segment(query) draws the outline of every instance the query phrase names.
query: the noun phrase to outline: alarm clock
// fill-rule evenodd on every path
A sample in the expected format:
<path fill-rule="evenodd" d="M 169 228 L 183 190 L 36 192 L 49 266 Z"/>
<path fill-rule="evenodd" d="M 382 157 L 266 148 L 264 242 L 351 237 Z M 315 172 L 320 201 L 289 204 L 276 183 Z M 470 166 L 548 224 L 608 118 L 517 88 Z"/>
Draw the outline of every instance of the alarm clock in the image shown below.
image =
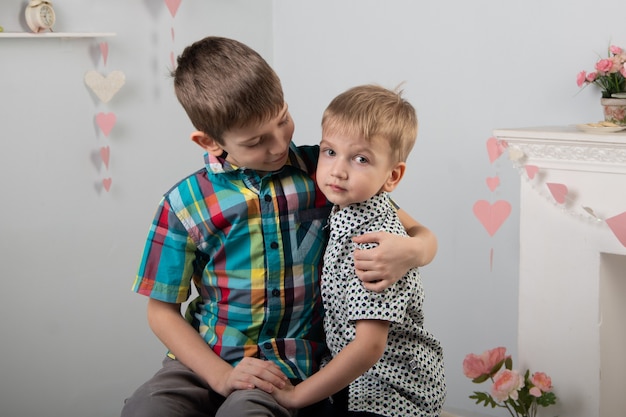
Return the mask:
<path fill-rule="evenodd" d="M 48 30 L 52 31 L 52 28 L 55 22 L 55 13 L 52 5 L 49 1 L 41 0 L 30 0 L 25 10 L 25 16 L 26 22 L 31 31 L 36 33 L 44 30 Z"/>

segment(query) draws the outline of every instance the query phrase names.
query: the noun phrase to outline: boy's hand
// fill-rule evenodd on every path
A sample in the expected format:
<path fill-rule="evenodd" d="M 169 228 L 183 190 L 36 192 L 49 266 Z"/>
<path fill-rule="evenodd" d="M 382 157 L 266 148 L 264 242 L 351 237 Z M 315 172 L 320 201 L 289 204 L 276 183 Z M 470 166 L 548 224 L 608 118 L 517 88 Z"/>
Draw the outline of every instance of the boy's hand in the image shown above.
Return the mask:
<path fill-rule="evenodd" d="M 378 246 L 368 249 L 358 249 L 354 251 L 354 257 L 356 273 L 366 289 L 377 292 L 381 292 L 397 282 L 410 269 L 415 266 L 415 247 L 409 237 L 383 232 L 373 232 L 353 237 L 352 241 L 358 244 L 369 243 L 378 243 Z"/>
<path fill-rule="evenodd" d="M 254 358 L 246 357 L 229 372 L 224 381 L 224 385 L 219 391 L 220 394 L 226 396 L 235 390 L 258 388 L 266 392 L 271 393 L 277 389 L 283 388 L 288 380 L 278 366 L 272 362 Z"/>
<path fill-rule="evenodd" d="M 295 387 L 291 383 L 288 379 L 282 389 L 276 389 L 271 393 L 279 404 L 288 409 L 293 409 L 297 408 L 293 402 L 293 397 L 292 395 Z"/>

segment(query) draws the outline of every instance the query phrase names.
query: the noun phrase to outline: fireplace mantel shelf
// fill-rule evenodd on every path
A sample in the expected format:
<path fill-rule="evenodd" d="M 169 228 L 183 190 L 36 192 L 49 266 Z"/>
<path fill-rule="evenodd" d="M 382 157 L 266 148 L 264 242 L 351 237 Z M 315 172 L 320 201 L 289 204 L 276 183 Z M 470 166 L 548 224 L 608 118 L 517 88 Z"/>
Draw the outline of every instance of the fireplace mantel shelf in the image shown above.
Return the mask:
<path fill-rule="evenodd" d="M 626 131 L 614 133 L 591 133 L 583 132 L 573 126 L 554 126 L 511 129 L 494 129 L 494 135 L 500 139 L 506 141 L 510 148 L 521 151 L 524 162 L 555 168 L 564 168 L 564 164 L 578 166 L 574 169 L 585 171 L 590 170 L 594 171 L 598 170 L 626 174 Z"/>

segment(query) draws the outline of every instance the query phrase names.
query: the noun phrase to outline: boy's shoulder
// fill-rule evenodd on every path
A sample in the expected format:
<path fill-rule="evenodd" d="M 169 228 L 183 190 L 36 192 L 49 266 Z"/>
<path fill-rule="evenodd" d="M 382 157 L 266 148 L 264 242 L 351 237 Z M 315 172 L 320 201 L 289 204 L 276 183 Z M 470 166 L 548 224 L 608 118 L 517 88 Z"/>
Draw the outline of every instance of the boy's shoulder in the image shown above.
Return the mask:
<path fill-rule="evenodd" d="M 300 169 L 310 175 L 314 175 L 316 169 L 319 156 L 319 145 L 307 145 L 297 146 L 292 142 L 290 146 L 291 154 L 288 163 L 293 166 Z"/>
<path fill-rule="evenodd" d="M 205 176 L 206 178 L 206 168 L 201 168 L 181 179 L 177 182 L 168 190 L 164 193 L 164 197 L 169 195 L 177 189 L 184 183 L 188 182 L 190 178 L 194 178 L 200 176 Z"/>

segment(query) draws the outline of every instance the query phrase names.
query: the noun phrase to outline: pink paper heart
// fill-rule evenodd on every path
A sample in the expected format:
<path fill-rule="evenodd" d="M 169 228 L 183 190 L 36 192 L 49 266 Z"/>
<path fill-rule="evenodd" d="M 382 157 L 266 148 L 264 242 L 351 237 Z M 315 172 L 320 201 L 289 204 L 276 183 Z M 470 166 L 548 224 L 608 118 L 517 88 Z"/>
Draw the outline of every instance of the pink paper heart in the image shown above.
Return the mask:
<path fill-rule="evenodd" d="M 616 216 L 610 218 L 605 221 L 609 227 L 618 239 L 623 246 L 626 246 L 626 211 Z"/>
<path fill-rule="evenodd" d="M 496 177 L 490 177 L 486 178 L 486 182 L 488 187 L 492 192 L 499 186 L 500 182 L 500 181 L 499 177 L 495 176 Z"/>
<path fill-rule="evenodd" d="M 165 0 L 165 2 L 173 18 L 175 16 L 180 5 L 182 1 L 183 0 Z"/>
<path fill-rule="evenodd" d="M 101 180 L 104 188 L 108 193 L 110 189 L 112 184 L 112 179 L 110 178 L 105 178 Z"/>
<path fill-rule="evenodd" d="M 103 60 L 104 65 L 106 66 L 106 64 L 108 56 L 108 43 L 106 42 L 101 42 L 99 45 Z"/>
<path fill-rule="evenodd" d="M 525 165 L 525 170 L 529 179 L 534 179 L 535 175 L 537 174 L 539 169 L 537 166 L 531 165 Z"/>
<path fill-rule="evenodd" d="M 564 184 L 556 183 L 546 183 L 546 185 L 550 191 L 553 197 L 557 203 L 561 204 L 565 203 L 568 192 L 568 188 Z"/>
<path fill-rule="evenodd" d="M 101 158 L 107 169 L 108 169 L 109 165 L 110 154 L 110 150 L 109 146 L 105 146 L 100 148 L 100 154 Z"/>
<path fill-rule="evenodd" d="M 487 149 L 490 163 L 492 163 L 499 158 L 502 154 L 506 146 L 500 141 L 496 137 L 492 137 L 487 140 Z"/>
<path fill-rule="evenodd" d="M 484 227 L 491 237 L 494 235 L 511 213 L 511 206 L 509 202 L 504 200 L 499 200 L 492 204 L 485 200 L 479 200 L 474 204 L 473 209 L 474 214 Z"/>
<path fill-rule="evenodd" d="M 99 127 L 106 137 L 108 137 L 112 129 L 115 125 L 116 121 L 116 115 L 113 113 L 105 113 L 101 112 L 96 115 L 96 122 Z"/>

